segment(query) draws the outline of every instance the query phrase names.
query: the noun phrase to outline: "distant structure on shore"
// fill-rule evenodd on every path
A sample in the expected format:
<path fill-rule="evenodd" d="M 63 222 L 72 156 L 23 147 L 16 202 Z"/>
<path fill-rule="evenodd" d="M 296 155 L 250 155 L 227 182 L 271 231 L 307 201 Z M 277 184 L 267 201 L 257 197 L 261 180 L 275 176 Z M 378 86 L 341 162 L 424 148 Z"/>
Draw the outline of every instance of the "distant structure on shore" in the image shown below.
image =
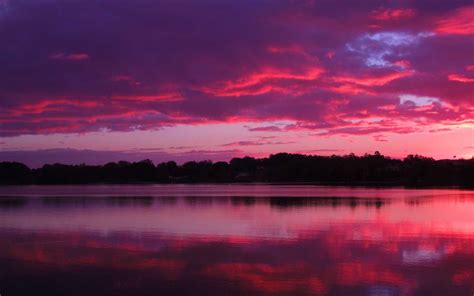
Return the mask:
<path fill-rule="evenodd" d="M 22 163 L 14 162 L 0 162 L 0 185 L 26 184 L 86 184 L 105 183 L 114 184 L 137 183 L 214 183 L 237 182 L 262 182 L 283 183 L 300 182 L 311 183 L 380 186 L 451 186 L 474 187 L 474 159 L 439 160 L 411 154 L 402 160 L 390 158 L 377 153 L 360 156 L 351 155 L 339 156 L 321 156 L 281 153 L 258 159 L 250 157 L 234 158 L 230 162 L 192 161 L 179 165 L 174 160 L 154 165 L 150 159 L 132 163 L 124 161 L 108 163 L 104 165 L 77 165 L 49 164 L 37 169 L 31 169 Z"/>

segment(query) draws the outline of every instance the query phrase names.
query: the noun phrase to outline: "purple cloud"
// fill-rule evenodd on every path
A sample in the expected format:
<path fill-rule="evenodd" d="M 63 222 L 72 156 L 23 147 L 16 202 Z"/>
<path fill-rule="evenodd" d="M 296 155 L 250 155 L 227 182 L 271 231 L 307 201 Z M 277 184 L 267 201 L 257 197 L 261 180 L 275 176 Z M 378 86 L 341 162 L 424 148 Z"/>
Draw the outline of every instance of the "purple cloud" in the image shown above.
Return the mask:
<path fill-rule="evenodd" d="M 472 20 L 469 16 L 473 9 L 472 1 L 436 2 L 415 1 L 403 6 L 382 1 L 365 1 L 361 4 L 350 1 L 238 1 L 224 2 L 207 0 L 179 5 L 170 1 L 130 0 L 106 0 L 99 3 L 89 1 L 25 0 L 4 2 L 0 7 L 0 33 L 2 37 L 0 79 L 0 136 L 7 137 L 28 134 L 77 133 L 102 130 L 117 131 L 150 130 L 180 124 L 255 122 L 262 126 L 250 127 L 250 131 L 268 132 L 295 129 L 324 130 L 324 134 L 374 134 L 380 141 L 385 133 L 411 133 L 434 124 L 449 125 L 472 123 L 474 112 L 472 96 L 474 84 L 469 65 L 474 65 Z M 431 104 L 423 106 L 399 103 L 402 95 L 437 98 Z M 275 120 L 288 120 L 296 123 L 288 127 L 265 125 Z"/>

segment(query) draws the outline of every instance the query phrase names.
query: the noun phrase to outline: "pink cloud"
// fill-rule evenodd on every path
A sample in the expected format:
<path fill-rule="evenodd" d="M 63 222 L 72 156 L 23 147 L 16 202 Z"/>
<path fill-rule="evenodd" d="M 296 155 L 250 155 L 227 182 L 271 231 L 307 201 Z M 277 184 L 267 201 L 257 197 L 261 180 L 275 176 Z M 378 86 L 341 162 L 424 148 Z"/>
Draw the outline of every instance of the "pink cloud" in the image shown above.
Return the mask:
<path fill-rule="evenodd" d="M 376 76 L 361 77 L 357 76 L 339 76 L 333 77 L 333 80 L 340 83 L 349 83 L 357 85 L 366 86 L 370 87 L 371 86 L 381 86 L 391 82 L 392 81 L 412 75 L 414 73 L 410 71 L 405 71 L 403 72 L 396 72 L 378 75 Z"/>
<path fill-rule="evenodd" d="M 451 131 L 451 129 L 449 128 L 440 128 L 436 129 L 432 129 L 428 131 L 431 133 L 444 132 Z"/>
<path fill-rule="evenodd" d="M 470 78 L 462 75 L 456 74 L 450 74 L 449 76 L 448 74 L 448 79 L 452 81 L 462 82 L 466 83 L 470 83 L 474 82 L 474 78 Z"/>
<path fill-rule="evenodd" d="M 90 57 L 88 54 L 84 53 L 56 53 L 51 55 L 50 54 L 50 58 L 56 60 L 61 60 L 76 61 L 80 61 L 89 59 Z"/>
<path fill-rule="evenodd" d="M 459 8 L 459 9 L 438 21 L 435 30 L 437 33 L 444 34 L 449 34 L 470 35 L 474 34 L 474 6 L 469 6 L 467 7 Z"/>
<path fill-rule="evenodd" d="M 167 93 L 162 93 L 154 95 L 138 95 L 132 94 L 127 96 L 123 95 L 120 95 L 112 96 L 111 99 L 116 100 L 127 100 L 132 101 L 151 102 L 172 101 L 178 101 L 183 99 L 181 95 L 181 94 L 174 92 L 171 92 Z"/>
<path fill-rule="evenodd" d="M 381 21 L 399 20 L 404 19 L 411 18 L 415 16 L 415 10 L 407 8 L 408 9 L 381 9 L 375 10 L 371 12 L 371 17 L 374 19 Z"/>
<path fill-rule="evenodd" d="M 56 111 L 61 111 L 68 107 L 81 108 L 93 108 L 97 107 L 101 104 L 96 101 L 73 100 L 63 99 L 58 99 L 54 100 L 44 100 L 29 104 L 22 105 L 14 111 L 13 115 L 15 116 L 29 114 L 42 114 L 47 112 Z"/>
<path fill-rule="evenodd" d="M 291 89 L 282 86 L 276 82 L 286 81 L 311 81 L 316 79 L 324 72 L 322 68 L 313 67 L 301 73 L 293 73 L 287 70 L 270 68 L 241 77 L 235 80 L 220 82 L 214 87 L 203 87 L 201 90 L 207 93 L 222 97 L 233 96 L 260 95 L 272 92 L 290 93 Z"/>
<path fill-rule="evenodd" d="M 340 149 L 323 148 L 319 149 L 315 149 L 299 150 L 295 151 L 295 153 L 304 154 L 316 155 L 323 154 L 332 153 L 332 154 L 336 153 L 340 153 L 339 154 L 345 151 L 344 149 Z"/>
<path fill-rule="evenodd" d="M 249 127 L 248 129 L 249 131 L 262 132 L 278 132 L 282 130 L 279 126 L 264 126 L 260 127 Z"/>
<path fill-rule="evenodd" d="M 263 139 L 257 140 L 240 141 L 228 143 L 221 146 L 253 146 L 272 145 L 283 145 L 295 143 L 294 141 L 263 141 L 261 140 L 265 140 L 265 136 Z"/>
<path fill-rule="evenodd" d="M 7 56 L 0 69 L 0 136 L 5 138 L 26 135 L 49 135 L 54 133 L 123 132 L 151 131 L 189 127 L 225 125 L 232 126 L 238 125 L 246 132 L 257 132 L 261 135 L 280 134 L 297 135 L 309 132 L 325 137 L 368 135 L 369 143 L 391 134 L 402 135 L 417 132 L 431 134 L 429 130 L 448 128 L 469 128 L 474 114 L 471 71 L 474 64 L 472 53 L 472 4 L 466 1 L 429 5 L 415 0 L 410 7 L 395 7 L 388 3 L 348 3 L 343 10 L 336 2 L 302 1 L 297 4 L 266 2 L 257 7 L 247 2 L 217 4 L 213 2 L 190 3 L 176 7 L 164 1 L 112 1 L 110 9 L 122 15 L 121 19 L 111 19 L 107 13 L 90 2 L 80 0 L 74 5 L 67 1 L 50 0 L 40 6 L 31 0 L 9 2 L 13 9 L 4 12 L 0 21 L 6 46 L 0 47 L 0 56 Z M 205 137 L 224 137 L 217 145 L 243 142 L 255 134 L 226 138 L 223 132 L 210 132 Z M 87 21 L 77 12 L 78 6 L 89 12 Z M 36 38 L 46 31 L 49 35 L 39 44 Z M 278 140 L 257 141 L 278 147 Z M 401 102 L 401 96 L 409 94 L 415 100 Z M 424 98 L 437 98 L 427 104 L 416 103 Z M 157 19 L 166 20 L 167 26 L 158 25 Z M 300 140 L 301 150 L 311 144 Z M 38 143 L 32 148 L 41 148 L 49 143 Z M 141 19 L 150 26 L 144 26 L 137 19 Z M 188 142 L 173 146 L 189 146 Z M 135 18 L 127 13 L 133 9 Z"/>
<path fill-rule="evenodd" d="M 385 137 L 385 135 L 374 135 L 373 137 L 375 141 L 382 142 L 388 142 L 388 141 Z"/>

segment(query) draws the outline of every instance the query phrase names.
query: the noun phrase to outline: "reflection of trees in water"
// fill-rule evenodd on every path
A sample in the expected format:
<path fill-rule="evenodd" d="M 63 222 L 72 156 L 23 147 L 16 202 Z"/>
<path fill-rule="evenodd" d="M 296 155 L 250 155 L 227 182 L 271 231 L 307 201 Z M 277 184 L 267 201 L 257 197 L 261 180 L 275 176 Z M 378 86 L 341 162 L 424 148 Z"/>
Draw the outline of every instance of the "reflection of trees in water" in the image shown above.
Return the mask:
<path fill-rule="evenodd" d="M 41 198 L 41 202 L 44 206 L 53 207 L 85 207 L 90 206 L 94 204 L 97 204 L 98 200 L 94 200 L 94 198 L 88 197 L 77 197 L 59 196 L 56 196 L 52 197 L 43 197 Z"/>
<path fill-rule="evenodd" d="M 433 197 L 414 197 L 412 198 L 408 198 L 404 200 L 405 204 L 411 206 L 417 206 L 432 202 L 433 201 Z M 443 196 L 442 198 L 449 198 L 444 196 Z"/>
<path fill-rule="evenodd" d="M 115 196 L 111 197 L 107 197 L 107 203 L 108 205 L 117 206 L 151 206 L 154 202 L 154 198 L 149 196 Z"/>
<path fill-rule="evenodd" d="M 191 206 L 205 206 L 230 204 L 233 206 L 245 206 L 250 207 L 259 204 L 269 205 L 276 208 L 307 207 L 371 207 L 380 208 L 394 201 L 383 197 L 372 198 L 350 197 L 323 197 L 319 196 L 311 197 L 295 197 L 291 196 L 269 197 L 235 196 L 192 196 L 176 197 L 130 196 L 86 196 L 82 197 L 72 196 L 49 196 L 47 197 L 34 198 L 26 197 L 0 197 L 0 208 L 19 208 L 25 206 L 30 200 L 39 200 L 43 206 L 52 207 L 82 207 L 80 208 L 99 206 L 123 207 L 132 206 L 137 206 L 148 207 L 153 205 L 164 206 L 176 206 L 180 201 Z M 413 197 L 397 200 L 409 206 L 417 206 L 432 202 L 435 198 L 432 196 L 424 196 L 420 197 Z M 471 198 L 455 196 L 456 200 L 463 201 L 471 201 Z M 443 196 L 442 199 L 453 198 L 453 196 Z"/>
<path fill-rule="evenodd" d="M 105 205 L 106 206 L 150 206 L 154 203 L 155 199 L 150 196 L 120 196 L 98 197 L 94 196 L 82 197 L 60 196 L 55 196 L 53 197 L 42 197 L 41 202 L 44 206 L 53 207 L 89 207 Z"/>
<path fill-rule="evenodd" d="M 240 196 L 234 196 L 230 197 L 185 197 L 184 199 L 188 205 L 210 205 L 216 203 L 230 203 L 234 206 L 253 206 L 259 204 L 264 204 L 269 205 L 272 207 L 280 208 L 303 207 L 338 207 L 342 206 L 353 207 L 363 206 L 368 207 L 374 207 L 379 208 L 389 203 L 389 200 L 384 198 L 371 198 L 349 197 L 294 197 L 290 196 L 284 197 L 262 197 Z"/>
<path fill-rule="evenodd" d="M 28 200 L 27 198 L 7 197 L 0 197 L 0 208 L 5 209 L 12 209 L 24 207 L 28 202 Z"/>
<path fill-rule="evenodd" d="M 428 195 L 426 196 L 421 196 L 406 198 L 404 201 L 406 205 L 413 206 L 418 206 L 433 202 L 437 199 L 448 200 L 454 200 L 457 202 L 466 202 L 470 203 L 474 202 L 474 194 L 444 194 L 441 196 Z"/>
<path fill-rule="evenodd" d="M 248 197 L 242 196 L 240 197 L 236 196 L 231 198 L 231 203 L 234 205 L 239 206 L 237 205 L 251 206 L 255 205 L 257 201 L 255 197 Z"/>
<path fill-rule="evenodd" d="M 275 198 L 270 198 L 269 202 L 271 206 L 280 208 L 303 207 L 352 207 L 354 208 L 360 206 L 370 207 L 374 207 L 379 208 L 389 203 L 388 199 L 378 198 L 370 198 L 348 197 L 297 197 L 299 198 L 291 197 L 279 197 Z"/>
<path fill-rule="evenodd" d="M 158 204 L 161 205 L 167 206 L 171 206 L 177 204 L 178 200 L 178 198 L 176 197 L 161 197 L 159 198 L 155 198 L 153 201 Z"/>
<path fill-rule="evenodd" d="M 214 200 L 215 198 L 208 196 L 188 196 L 183 198 L 188 205 L 199 205 L 201 206 L 206 205 L 210 205 L 214 203 Z"/>

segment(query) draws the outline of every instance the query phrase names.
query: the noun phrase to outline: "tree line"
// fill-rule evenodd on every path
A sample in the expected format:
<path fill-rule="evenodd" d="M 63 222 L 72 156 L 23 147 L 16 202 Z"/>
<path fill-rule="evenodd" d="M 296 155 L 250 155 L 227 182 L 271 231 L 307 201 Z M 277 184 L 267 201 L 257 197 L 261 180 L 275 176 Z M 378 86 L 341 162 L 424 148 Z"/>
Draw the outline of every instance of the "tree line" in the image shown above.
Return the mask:
<path fill-rule="evenodd" d="M 0 185 L 26 184 L 83 184 L 106 183 L 114 184 L 137 183 L 213 183 L 236 182 L 265 182 L 282 183 L 301 182 L 325 184 L 368 185 L 437 186 L 451 186 L 474 187 L 474 159 L 438 160 L 417 155 L 409 155 L 403 159 L 395 159 L 376 153 L 359 156 L 352 154 L 341 156 L 323 156 L 280 153 L 264 158 L 245 157 L 241 158 L 233 158 L 230 162 L 190 161 L 180 165 L 173 161 L 165 162 L 156 165 L 150 160 L 135 162 L 120 161 L 108 163 L 104 165 L 85 165 L 47 164 L 40 168 L 32 169 L 22 163 L 14 162 L 0 162 Z"/>

